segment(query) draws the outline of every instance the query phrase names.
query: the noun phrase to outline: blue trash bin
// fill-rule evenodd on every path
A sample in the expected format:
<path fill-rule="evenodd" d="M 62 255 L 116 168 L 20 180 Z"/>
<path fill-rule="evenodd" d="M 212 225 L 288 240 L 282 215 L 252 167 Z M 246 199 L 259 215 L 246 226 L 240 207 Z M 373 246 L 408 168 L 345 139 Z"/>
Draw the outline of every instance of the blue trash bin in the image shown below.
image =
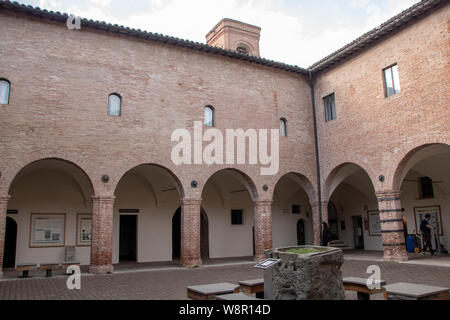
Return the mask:
<path fill-rule="evenodd" d="M 406 239 L 406 247 L 408 252 L 410 253 L 414 253 L 415 247 L 415 235 L 408 235 Z"/>

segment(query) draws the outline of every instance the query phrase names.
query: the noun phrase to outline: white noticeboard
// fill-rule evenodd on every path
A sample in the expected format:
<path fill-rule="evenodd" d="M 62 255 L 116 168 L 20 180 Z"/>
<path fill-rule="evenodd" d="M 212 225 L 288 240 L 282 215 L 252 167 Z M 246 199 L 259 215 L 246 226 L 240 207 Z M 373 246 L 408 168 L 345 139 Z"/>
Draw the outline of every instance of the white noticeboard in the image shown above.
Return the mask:
<path fill-rule="evenodd" d="M 369 228 L 369 236 L 381 236 L 381 228 L 379 211 L 370 211 L 368 212 Z"/>
<path fill-rule="evenodd" d="M 31 217 L 30 248 L 41 247 L 61 247 L 65 245 L 65 222 L 66 214 L 32 214 Z"/>

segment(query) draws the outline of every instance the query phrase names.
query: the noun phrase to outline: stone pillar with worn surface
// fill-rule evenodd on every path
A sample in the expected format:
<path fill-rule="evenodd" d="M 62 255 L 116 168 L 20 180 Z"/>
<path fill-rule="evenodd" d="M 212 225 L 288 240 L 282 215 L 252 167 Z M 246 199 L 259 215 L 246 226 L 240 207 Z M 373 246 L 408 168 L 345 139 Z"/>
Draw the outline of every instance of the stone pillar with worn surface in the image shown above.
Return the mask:
<path fill-rule="evenodd" d="M 6 219 L 7 207 L 10 196 L 0 196 L 0 279 L 4 278 L 3 277 L 3 263 L 4 247 L 5 235 L 6 223 Z"/>
<path fill-rule="evenodd" d="M 266 259 L 264 252 L 267 250 L 272 249 L 272 201 L 254 201 L 254 208 L 255 212 L 254 217 L 254 225 L 255 257 L 254 257 L 256 261 L 261 261 Z"/>
<path fill-rule="evenodd" d="M 190 268 L 199 267 L 202 265 L 201 254 L 201 207 L 202 199 L 183 199 L 181 202 L 181 266 Z"/>
<path fill-rule="evenodd" d="M 95 274 L 108 274 L 113 273 L 112 255 L 113 235 L 113 212 L 115 197 L 111 196 L 102 196 L 98 197 L 93 197 L 92 230 L 91 251 L 91 264 L 89 272 Z"/>
<path fill-rule="evenodd" d="M 384 253 L 384 260 L 389 261 L 395 261 L 399 262 L 408 260 L 404 232 L 404 227 L 402 215 L 402 207 L 400 197 L 400 191 L 385 191 L 383 192 L 377 192 L 377 197 L 380 214 L 380 220 Z"/>

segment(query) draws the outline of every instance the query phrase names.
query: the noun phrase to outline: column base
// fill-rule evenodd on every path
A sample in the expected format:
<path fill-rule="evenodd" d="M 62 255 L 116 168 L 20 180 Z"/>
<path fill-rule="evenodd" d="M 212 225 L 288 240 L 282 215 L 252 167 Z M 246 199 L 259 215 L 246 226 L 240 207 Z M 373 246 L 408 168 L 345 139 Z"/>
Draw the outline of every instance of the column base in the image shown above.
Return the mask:
<path fill-rule="evenodd" d="M 192 260 L 189 260 L 181 261 L 181 266 L 187 268 L 200 268 L 203 264 L 201 259 L 196 259 Z"/>
<path fill-rule="evenodd" d="M 114 267 L 111 265 L 100 265 L 102 266 L 91 265 L 89 269 L 89 273 L 92 274 L 102 275 L 107 274 L 112 274 L 114 271 Z"/>
<path fill-rule="evenodd" d="M 265 260 L 268 258 L 264 255 L 255 255 L 254 257 L 254 261 L 256 262 L 260 262 Z"/>
<path fill-rule="evenodd" d="M 384 255 L 383 260 L 389 262 L 404 262 L 409 260 L 408 256 L 406 253 L 406 249 L 404 248 L 401 248 L 397 249 L 385 249 L 384 251 Z"/>

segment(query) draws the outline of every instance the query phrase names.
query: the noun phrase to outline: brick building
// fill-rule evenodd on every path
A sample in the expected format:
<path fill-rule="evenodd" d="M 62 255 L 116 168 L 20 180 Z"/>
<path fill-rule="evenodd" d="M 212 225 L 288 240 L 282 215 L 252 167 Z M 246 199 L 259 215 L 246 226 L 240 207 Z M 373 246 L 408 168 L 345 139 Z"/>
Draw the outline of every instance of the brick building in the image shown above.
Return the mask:
<path fill-rule="evenodd" d="M 66 246 L 75 246 L 75 257 L 95 273 L 113 272 L 113 265 L 122 261 L 152 262 L 179 259 L 183 266 L 200 266 L 203 259 L 252 256 L 260 260 L 267 248 L 320 242 L 320 222 L 328 221 L 334 239 L 349 247 L 384 251 L 386 260 L 406 260 L 405 233 L 413 233 L 422 213 L 437 212 L 442 243 L 448 248 L 450 244 L 450 200 L 449 17 L 448 1 L 424 0 L 307 69 L 259 58 L 260 28 L 229 19 L 222 20 L 207 35 L 207 45 L 85 19 L 81 20 L 81 29 L 70 30 L 66 23 L 69 16 L 0 0 L 0 30 L 3 36 L 0 45 L 0 253 L 0 264 L 5 268 L 21 263 L 63 262 Z M 205 125 L 199 129 L 281 129 L 279 172 L 274 175 L 261 175 L 261 165 L 239 165 L 211 164 L 175 165 L 170 157 L 175 144 L 171 138 L 176 129 L 194 130 L 199 121 Z M 201 137 L 194 137 L 194 144 L 202 144 Z"/>

